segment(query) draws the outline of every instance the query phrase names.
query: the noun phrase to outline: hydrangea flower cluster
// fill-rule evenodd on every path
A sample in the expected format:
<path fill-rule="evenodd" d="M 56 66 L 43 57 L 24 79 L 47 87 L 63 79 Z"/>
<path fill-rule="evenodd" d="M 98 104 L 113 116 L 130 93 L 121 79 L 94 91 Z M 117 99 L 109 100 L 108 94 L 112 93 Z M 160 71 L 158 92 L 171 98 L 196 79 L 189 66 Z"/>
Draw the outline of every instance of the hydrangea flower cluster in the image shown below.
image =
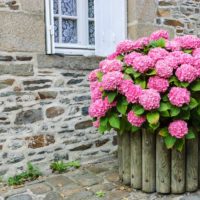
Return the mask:
<path fill-rule="evenodd" d="M 134 132 L 138 131 L 142 128 L 151 129 L 163 137 L 167 148 L 171 148 L 174 146 L 181 151 L 185 138 L 190 139 L 195 137 L 194 128 L 200 129 L 200 42 L 200 38 L 192 35 L 188 35 L 169 40 L 169 33 L 164 30 L 159 30 L 154 32 L 148 37 L 141 38 L 134 41 L 130 40 L 123 41 L 118 44 L 114 53 L 110 55 L 104 60 L 100 62 L 98 69 L 94 70 L 89 74 L 88 79 L 90 82 L 91 100 L 91 104 L 89 108 L 89 114 L 94 119 L 93 124 L 102 133 L 111 129 L 122 132 Z"/>

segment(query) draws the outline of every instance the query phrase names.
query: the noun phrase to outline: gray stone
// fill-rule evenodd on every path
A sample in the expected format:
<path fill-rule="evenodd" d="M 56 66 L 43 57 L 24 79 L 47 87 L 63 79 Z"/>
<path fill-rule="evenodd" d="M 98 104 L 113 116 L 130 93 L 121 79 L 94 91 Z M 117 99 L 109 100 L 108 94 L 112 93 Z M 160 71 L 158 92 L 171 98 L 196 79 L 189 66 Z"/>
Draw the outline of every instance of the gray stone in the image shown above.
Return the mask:
<path fill-rule="evenodd" d="M 18 106 L 9 107 L 5 107 L 3 111 L 4 112 L 9 112 L 21 109 L 22 108 L 24 107 L 21 105 L 16 105 Z"/>
<path fill-rule="evenodd" d="M 78 84 L 82 82 L 84 80 L 82 79 L 72 79 L 68 81 L 67 84 L 70 85 Z"/>
<path fill-rule="evenodd" d="M 17 195 L 8 197 L 8 198 L 5 199 L 7 200 L 33 200 L 33 199 L 30 195 L 26 194 L 19 194 Z"/>
<path fill-rule="evenodd" d="M 43 194 L 48 192 L 51 191 L 51 188 L 47 185 L 43 183 L 38 183 L 40 184 L 35 184 L 28 187 L 28 189 L 30 189 L 32 193 L 37 194 Z"/>
<path fill-rule="evenodd" d="M 64 198 L 67 200 L 85 200 L 92 196 L 94 194 L 92 192 L 86 191 L 82 191 L 78 193 L 74 193 L 76 194 L 69 196 L 71 197 Z"/>
<path fill-rule="evenodd" d="M 82 110 L 82 114 L 83 116 L 87 116 L 88 114 L 88 107 L 84 107 L 80 110 Z"/>
<path fill-rule="evenodd" d="M 72 151 L 81 151 L 86 150 L 92 147 L 92 143 L 88 143 L 90 144 L 81 144 L 69 150 Z"/>
<path fill-rule="evenodd" d="M 13 57 L 11 56 L 1 56 L 0 54 L 0 61 L 12 61 L 13 59 Z"/>
<path fill-rule="evenodd" d="M 46 110 L 46 114 L 47 118 L 53 118 L 58 116 L 64 113 L 66 111 L 61 107 L 51 107 Z"/>
<path fill-rule="evenodd" d="M 21 112 L 17 114 L 15 121 L 15 124 L 20 125 L 24 124 L 28 124 L 33 123 L 39 121 L 43 119 L 42 109 L 40 107 L 39 109 L 35 109 L 24 111 Z"/>
<path fill-rule="evenodd" d="M 42 91 L 38 92 L 38 93 L 40 97 L 40 99 L 55 99 L 57 95 L 57 92 L 51 91 Z"/>
<path fill-rule="evenodd" d="M 41 79 L 35 80 L 37 79 L 33 79 L 31 80 L 23 81 L 23 84 L 26 85 L 38 84 L 42 84 L 51 83 L 52 81 L 53 80 L 45 79 Z"/>
<path fill-rule="evenodd" d="M 47 194 L 43 200 L 63 200 L 63 197 L 59 196 L 61 195 L 56 192 L 51 192 Z"/>
<path fill-rule="evenodd" d="M 31 61 L 32 60 L 32 56 L 16 56 L 16 59 L 20 61 Z"/>
<path fill-rule="evenodd" d="M 0 75 L 8 74 L 12 75 L 21 76 L 32 76 L 34 73 L 33 69 L 33 65 L 31 64 L 8 64 L 10 65 L 6 64 L 0 64 Z M 0 44 L 1 46 L 1 41 Z"/>
<path fill-rule="evenodd" d="M 72 99 L 77 102 L 89 100 L 91 99 L 89 95 L 85 96 L 78 96 L 77 98 L 77 96 Z"/>
<path fill-rule="evenodd" d="M 10 163 L 17 163 L 21 161 L 25 158 L 23 154 L 21 153 L 16 153 L 12 152 L 14 153 L 9 153 L 8 155 L 8 159 L 7 163 L 9 164 Z"/>
<path fill-rule="evenodd" d="M 81 129 L 85 129 L 91 127 L 92 127 L 92 121 L 91 120 L 87 120 L 87 121 L 80 122 L 75 125 L 75 129 L 78 129 L 76 130 Z"/>

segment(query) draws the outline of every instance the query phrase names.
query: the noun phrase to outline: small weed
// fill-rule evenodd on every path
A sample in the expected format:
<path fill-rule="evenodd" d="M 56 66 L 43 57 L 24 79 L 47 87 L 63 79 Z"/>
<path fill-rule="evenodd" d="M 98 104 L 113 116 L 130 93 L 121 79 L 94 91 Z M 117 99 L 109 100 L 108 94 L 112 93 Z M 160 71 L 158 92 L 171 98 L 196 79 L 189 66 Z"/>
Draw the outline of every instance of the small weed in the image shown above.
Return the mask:
<path fill-rule="evenodd" d="M 42 174 L 37 167 L 31 164 L 32 163 L 27 163 L 27 170 L 19 174 L 12 177 L 9 177 L 8 181 L 8 185 L 11 186 L 15 185 L 19 185 L 23 184 L 27 181 L 31 181 L 36 180 L 39 176 L 43 175 Z"/>
<path fill-rule="evenodd" d="M 97 191 L 96 193 L 96 197 L 101 198 L 105 196 L 105 192 L 101 191 Z"/>
<path fill-rule="evenodd" d="M 66 163 L 65 163 L 62 161 L 58 161 L 51 163 L 50 167 L 54 173 L 55 172 L 62 173 L 66 171 L 70 168 L 79 168 L 80 166 L 80 162 L 78 161 L 73 161 Z"/>

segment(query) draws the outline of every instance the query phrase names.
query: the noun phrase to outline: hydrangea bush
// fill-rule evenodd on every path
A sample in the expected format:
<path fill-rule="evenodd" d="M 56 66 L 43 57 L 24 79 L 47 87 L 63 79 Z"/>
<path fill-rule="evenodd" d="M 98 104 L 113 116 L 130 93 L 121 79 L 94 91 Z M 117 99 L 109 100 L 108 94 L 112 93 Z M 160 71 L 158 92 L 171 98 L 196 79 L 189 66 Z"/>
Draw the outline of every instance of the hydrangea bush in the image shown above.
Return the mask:
<path fill-rule="evenodd" d="M 88 78 L 90 82 L 91 96 L 91 104 L 89 108 L 89 114 L 94 120 L 93 125 L 102 133 L 113 129 L 120 133 L 137 132 L 142 128 L 149 130 L 150 134 L 156 133 L 163 137 L 167 148 L 175 148 L 181 152 L 186 139 L 194 139 L 196 135 L 195 133 L 200 130 L 200 40 L 197 36 L 188 35 L 174 38 L 173 40 L 169 40 L 169 32 L 162 30 L 151 33 L 150 37 L 144 37 L 134 41 L 126 40 L 118 44 L 115 52 L 99 63 L 99 68 L 91 72 Z"/>

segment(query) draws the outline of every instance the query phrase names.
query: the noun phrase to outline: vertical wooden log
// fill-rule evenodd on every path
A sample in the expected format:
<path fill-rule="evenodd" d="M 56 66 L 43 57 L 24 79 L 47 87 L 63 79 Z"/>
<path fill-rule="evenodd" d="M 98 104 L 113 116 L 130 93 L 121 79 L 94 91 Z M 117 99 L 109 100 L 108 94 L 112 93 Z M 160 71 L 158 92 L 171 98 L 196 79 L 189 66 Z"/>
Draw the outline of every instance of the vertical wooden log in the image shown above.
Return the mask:
<path fill-rule="evenodd" d="M 174 148 L 172 149 L 171 162 L 171 192 L 175 194 L 177 194 L 184 193 L 185 191 L 185 148 L 181 151 L 183 152 L 179 152 Z"/>
<path fill-rule="evenodd" d="M 143 132 L 142 135 L 142 190 L 145 192 L 152 193 L 150 192 L 155 192 L 156 186 L 156 168 L 155 170 L 156 164 L 156 156 L 155 147 L 156 149 L 155 142 L 155 134 L 144 129 L 141 131 Z"/>
<path fill-rule="evenodd" d="M 122 161 L 123 163 L 122 150 L 122 141 L 123 135 L 121 134 L 120 136 L 119 132 L 117 136 L 118 150 L 118 159 L 119 173 L 119 177 L 122 182 L 122 173 L 123 169 L 122 168 L 123 165 Z"/>
<path fill-rule="evenodd" d="M 122 164 L 123 165 L 122 167 L 123 171 L 122 169 L 123 182 L 125 185 L 129 185 L 131 183 L 131 179 L 130 162 L 130 133 L 123 133 L 122 140 L 122 161 L 123 159 Z"/>
<path fill-rule="evenodd" d="M 193 192 L 197 190 L 198 188 L 198 139 L 196 135 L 196 138 L 191 140 L 187 140 L 186 143 L 186 191 L 189 192 Z"/>
<path fill-rule="evenodd" d="M 131 137 L 131 172 L 131 186 L 135 189 L 141 189 L 142 187 L 142 133 L 140 132 L 135 132 L 137 133 L 132 133 L 130 137 Z"/>
<path fill-rule="evenodd" d="M 157 135 L 156 142 L 156 191 L 160 193 L 170 193 L 170 187 L 171 189 L 170 182 L 170 160 L 170 152 L 165 146 L 163 138 L 161 136 Z"/>

